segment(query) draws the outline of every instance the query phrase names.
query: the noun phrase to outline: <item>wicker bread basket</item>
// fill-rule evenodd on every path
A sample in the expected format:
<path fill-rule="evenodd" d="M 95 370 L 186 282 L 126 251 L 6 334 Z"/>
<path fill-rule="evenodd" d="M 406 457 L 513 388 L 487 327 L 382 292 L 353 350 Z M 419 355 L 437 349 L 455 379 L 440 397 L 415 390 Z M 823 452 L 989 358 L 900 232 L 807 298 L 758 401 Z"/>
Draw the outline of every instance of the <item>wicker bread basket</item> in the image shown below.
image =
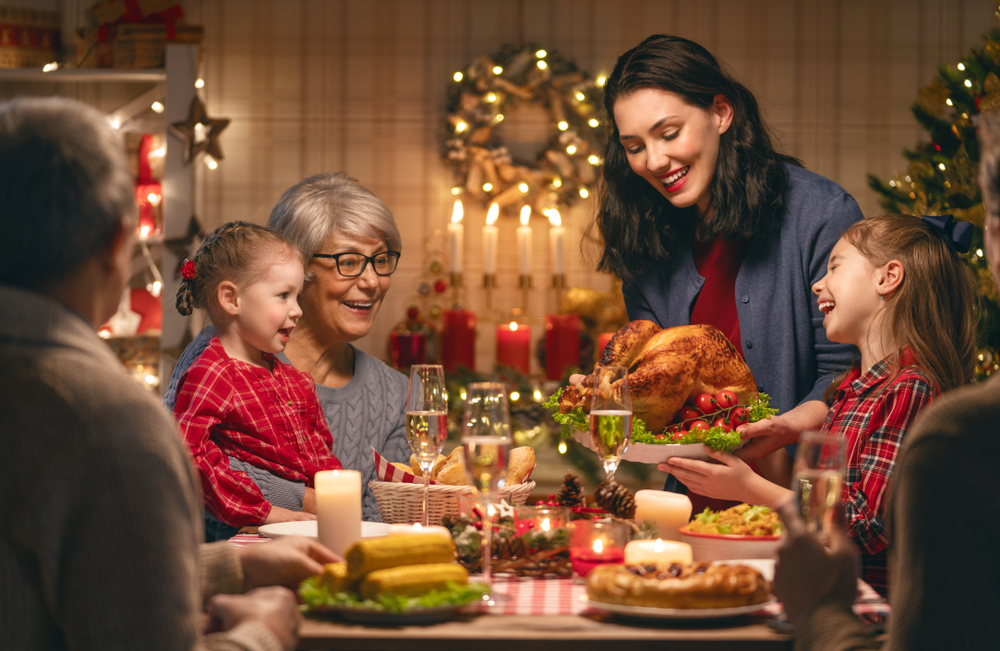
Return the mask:
<path fill-rule="evenodd" d="M 388 482 L 373 480 L 368 483 L 375 496 L 381 512 L 383 522 L 392 524 L 422 522 L 423 514 L 424 485 L 415 483 Z M 429 496 L 428 507 L 430 524 L 439 525 L 445 515 L 458 513 L 458 495 L 474 495 L 474 489 L 470 486 L 458 486 L 435 484 L 429 487 Z M 530 481 L 502 489 L 499 493 L 500 498 L 512 504 L 523 504 L 535 487 L 535 482 Z"/>

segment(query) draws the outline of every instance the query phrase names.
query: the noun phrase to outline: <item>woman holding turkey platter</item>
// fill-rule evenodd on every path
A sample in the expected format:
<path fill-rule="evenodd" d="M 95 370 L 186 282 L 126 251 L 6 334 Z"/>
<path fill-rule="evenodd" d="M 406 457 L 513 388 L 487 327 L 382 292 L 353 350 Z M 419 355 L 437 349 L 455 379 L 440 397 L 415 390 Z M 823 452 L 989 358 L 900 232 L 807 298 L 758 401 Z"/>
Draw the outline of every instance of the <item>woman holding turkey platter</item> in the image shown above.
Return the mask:
<path fill-rule="evenodd" d="M 706 48 L 678 36 L 654 35 L 620 57 L 605 86 L 605 105 L 612 129 L 606 153 L 600 207 L 594 224 L 604 242 L 597 268 L 621 279 L 629 320 L 650 320 L 664 328 L 689 324 L 711 324 L 725 334 L 750 367 L 760 392 L 767 393 L 782 415 L 747 425 L 743 437 L 752 439 L 736 454 L 747 461 L 758 460 L 765 474 L 781 481 L 776 469 L 789 467 L 782 446 L 793 444 L 801 431 L 822 422 L 827 408 L 821 396 L 835 374 L 846 368 L 855 349 L 828 341 L 810 287 L 825 274 L 828 254 L 844 230 L 863 216 L 856 202 L 838 185 L 803 168 L 796 160 L 775 151 L 753 94 L 724 70 Z M 686 488 L 670 475 L 665 489 L 686 492 Z M 693 495 L 695 513 L 710 504 Z"/>

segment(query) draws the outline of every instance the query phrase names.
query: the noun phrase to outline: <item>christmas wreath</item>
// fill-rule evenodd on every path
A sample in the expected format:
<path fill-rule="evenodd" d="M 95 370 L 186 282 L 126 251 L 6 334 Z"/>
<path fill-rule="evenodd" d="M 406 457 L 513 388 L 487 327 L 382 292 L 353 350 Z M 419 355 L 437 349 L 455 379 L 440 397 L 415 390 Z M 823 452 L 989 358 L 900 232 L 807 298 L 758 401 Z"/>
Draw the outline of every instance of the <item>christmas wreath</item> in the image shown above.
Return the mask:
<path fill-rule="evenodd" d="M 558 53 L 533 45 L 518 47 L 508 45 L 495 54 L 481 56 L 453 76 L 454 83 L 449 86 L 443 145 L 445 157 L 452 165 L 457 180 L 452 194 L 464 194 L 478 199 L 482 204 L 497 203 L 501 208 L 532 204 L 539 211 L 553 207 L 565 207 L 589 195 L 602 162 L 606 130 L 601 112 L 603 78 L 595 79 Z M 525 105 L 543 107 L 549 114 L 549 134 L 539 155 L 532 161 L 513 158 L 504 143 L 500 130 L 505 114 Z"/>

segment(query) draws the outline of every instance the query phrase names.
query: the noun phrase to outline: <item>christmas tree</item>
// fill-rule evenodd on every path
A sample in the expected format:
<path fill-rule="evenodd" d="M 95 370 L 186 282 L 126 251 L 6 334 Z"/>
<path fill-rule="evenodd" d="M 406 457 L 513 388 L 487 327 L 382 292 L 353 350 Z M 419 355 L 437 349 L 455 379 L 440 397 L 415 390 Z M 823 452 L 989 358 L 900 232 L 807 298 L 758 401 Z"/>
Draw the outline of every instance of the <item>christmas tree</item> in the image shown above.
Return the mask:
<path fill-rule="evenodd" d="M 929 136 L 929 140 L 918 143 L 913 150 L 905 150 L 904 155 L 909 162 L 906 170 L 886 182 L 873 175 L 868 176 L 869 186 L 879 194 L 879 202 L 888 212 L 921 215 L 949 214 L 976 225 L 971 251 L 964 257 L 975 275 L 981 299 L 979 328 L 980 342 L 978 376 L 982 377 L 997 369 L 997 349 L 1000 344 L 1000 296 L 985 261 L 982 249 L 982 229 L 985 213 L 977 182 L 979 152 L 974 121 L 976 115 L 988 111 L 1000 110 L 1000 29 L 993 29 L 985 35 L 981 46 L 974 48 L 954 66 L 941 65 L 936 78 L 920 90 L 911 111 Z"/>

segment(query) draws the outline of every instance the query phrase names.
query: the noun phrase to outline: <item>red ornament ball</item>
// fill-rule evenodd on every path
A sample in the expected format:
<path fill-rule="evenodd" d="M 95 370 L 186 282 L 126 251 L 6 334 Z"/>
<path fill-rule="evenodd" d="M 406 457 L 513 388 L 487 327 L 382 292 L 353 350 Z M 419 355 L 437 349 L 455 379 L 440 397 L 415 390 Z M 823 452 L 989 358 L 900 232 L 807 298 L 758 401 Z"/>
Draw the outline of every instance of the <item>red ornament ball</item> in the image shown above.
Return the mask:
<path fill-rule="evenodd" d="M 438 279 L 434 284 L 434 290 L 438 293 L 442 293 L 446 291 L 448 287 L 448 283 L 442 279 Z"/>
<path fill-rule="evenodd" d="M 408 319 L 415 320 L 420 316 L 420 309 L 414 306 L 410 306 L 412 307 L 408 308 L 406 314 Z"/>

